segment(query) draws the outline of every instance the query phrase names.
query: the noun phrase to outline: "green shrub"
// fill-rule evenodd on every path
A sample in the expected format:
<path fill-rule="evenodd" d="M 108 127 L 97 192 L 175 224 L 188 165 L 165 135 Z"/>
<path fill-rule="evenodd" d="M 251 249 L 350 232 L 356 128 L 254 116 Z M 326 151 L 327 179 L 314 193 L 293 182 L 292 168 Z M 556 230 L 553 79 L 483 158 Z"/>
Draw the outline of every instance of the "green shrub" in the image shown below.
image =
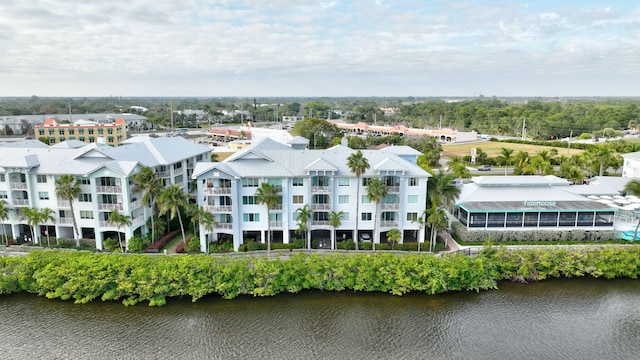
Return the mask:
<path fill-rule="evenodd" d="M 352 239 L 347 239 L 347 240 L 339 242 L 337 242 L 336 247 L 337 249 L 344 250 L 354 250 L 355 248 L 355 244 Z"/>
<path fill-rule="evenodd" d="M 109 238 L 108 238 L 104 240 L 103 244 L 103 248 L 107 251 L 115 251 L 116 249 L 120 249 L 120 244 L 119 246 L 118 240 Z"/>
<path fill-rule="evenodd" d="M 375 250 L 391 250 L 391 245 L 387 243 L 379 243 L 381 244 L 376 244 L 375 248 L 377 249 Z"/>
<path fill-rule="evenodd" d="M 359 250 L 372 250 L 372 243 L 370 242 L 359 242 L 358 244 Z"/>
<path fill-rule="evenodd" d="M 135 236 L 131 238 L 130 238 L 128 242 L 128 249 L 126 249 L 130 252 L 137 252 L 141 251 L 144 247 L 144 241 L 141 237 Z"/>
<path fill-rule="evenodd" d="M 185 252 L 190 253 L 199 253 L 200 251 L 200 239 L 197 237 L 191 237 L 184 247 Z"/>

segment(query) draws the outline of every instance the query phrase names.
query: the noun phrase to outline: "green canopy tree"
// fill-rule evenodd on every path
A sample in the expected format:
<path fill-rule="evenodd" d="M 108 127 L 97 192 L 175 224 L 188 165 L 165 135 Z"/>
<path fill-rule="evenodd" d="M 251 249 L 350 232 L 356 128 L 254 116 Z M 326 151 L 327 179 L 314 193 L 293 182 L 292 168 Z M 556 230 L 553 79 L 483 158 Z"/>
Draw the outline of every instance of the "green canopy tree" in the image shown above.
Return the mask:
<path fill-rule="evenodd" d="M 386 183 L 382 180 L 378 178 L 372 178 L 369 183 L 367 187 L 367 196 L 369 200 L 375 203 L 374 218 L 374 234 L 372 242 L 372 248 L 375 252 L 376 239 L 379 243 L 379 238 L 378 229 L 377 225 L 379 221 L 378 216 L 378 210 L 380 202 L 388 193 L 388 189 Z"/>
<path fill-rule="evenodd" d="M 271 249 L 271 239 L 270 216 L 270 209 L 277 205 L 278 201 L 277 191 L 275 187 L 267 182 L 263 182 L 256 190 L 255 196 L 256 196 L 257 203 L 266 205 L 267 211 L 267 253 L 269 253 Z"/>
<path fill-rule="evenodd" d="M 117 209 L 113 209 L 110 214 L 108 220 L 109 223 L 115 225 L 117 228 L 118 240 L 121 249 L 124 253 L 126 250 L 126 244 L 123 244 L 121 237 L 120 229 L 123 227 L 132 225 L 131 217 L 127 215 L 120 213 Z"/>
<path fill-rule="evenodd" d="M 180 211 L 180 207 L 184 209 L 188 206 L 188 196 L 179 185 L 174 184 L 162 190 L 159 194 L 157 200 L 160 209 L 159 214 L 163 215 L 168 213 L 170 220 L 173 220 L 177 215 L 181 230 L 183 244 L 186 240 L 184 225 Z"/>
<path fill-rule="evenodd" d="M 80 235 L 75 215 L 74 207 L 73 206 L 74 200 L 78 197 L 81 192 L 81 188 L 77 181 L 75 177 L 69 174 L 65 174 L 56 179 L 56 192 L 57 196 L 69 202 L 71 213 L 72 220 L 74 231 L 74 238 L 76 241 L 76 246 L 79 247 L 80 245 Z"/>
<path fill-rule="evenodd" d="M 360 178 L 362 174 L 370 167 L 368 161 L 360 150 L 350 155 L 347 159 L 347 165 L 352 173 L 356 176 L 357 181 L 356 188 L 356 202 L 355 235 L 354 239 L 355 245 L 355 249 L 358 250 L 358 224 L 360 213 L 359 215 L 360 192 Z"/>
<path fill-rule="evenodd" d="M 394 248 L 395 244 L 399 243 L 400 239 L 401 239 L 402 235 L 399 229 L 395 228 L 391 229 L 387 232 L 387 239 L 389 243 L 391 243 L 392 250 L 394 250 Z"/>
<path fill-rule="evenodd" d="M 505 166 L 505 175 L 509 174 L 508 173 L 508 166 L 512 164 L 514 150 L 510 148 L 506 148 L 502 147 L 500 153 L 500 154 L 497 158 L 499 162 L 504 164 Z"/>
<path fill-rule="evenodd" d="M 430 252 L 432 252 L 435 246 L 437 232 L 447 227 L 448 221 L 446 213 L 443 209 L 438 207 L 433 206 L 428 210 L 427 225 L 431 228 L 430 241 Z"/>

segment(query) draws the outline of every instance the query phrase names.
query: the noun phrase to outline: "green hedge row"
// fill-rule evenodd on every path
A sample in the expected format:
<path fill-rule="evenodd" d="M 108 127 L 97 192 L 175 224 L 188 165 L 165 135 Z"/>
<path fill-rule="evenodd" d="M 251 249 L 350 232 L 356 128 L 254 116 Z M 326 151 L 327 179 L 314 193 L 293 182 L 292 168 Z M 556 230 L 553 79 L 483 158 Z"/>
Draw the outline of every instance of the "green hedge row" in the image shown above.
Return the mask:
<path fill-rule="evenodd" d="M 195 301 L 208 294 L 217 294 L 229 300 L 240 295 L 269 296 L 284 292 L 295 293 L 308 289 L 335 291 L 348 290 L 386 292 L 399 295 L 412 291 L 418 291 L 432 294 L 450 291 L 476 291 L 496 288 L 499 281 L 504 279 L 537 280 L 553 277 L 593 276 L 637 278 L 640 268 L 640 247 L 603 247 L 590 250 L 552 249 L 540 249 L 510 252 L 504 248 L 487 248 L 478 256 L 449 255 L 441 258 L 416 254 L 383 254 L 314 255 L 296 254 L 285 259 L 262 257 L 216 257 L 200 255 L 166 256 L 99 254 L 73 252 L 37 251 L 26 256 L 0 257 L 0 294 L 27 292 L 53 299 L 73 300 L 77 303 L 85 303 L 98 299 L 105 301 L 120 299 L 126 306 L 148 301 L 150 306 L 164 305 L 167 297 L 189 296 Z"/>
<path fill-rule="evenodd" d="M 460 223 L 456 221 L 451 223 L 452 234 L 455 238 L 463 242 L 484 242 L 489 237 L 494 243 L 505 242 L 514 242 L 518 241 L 531 242 L 539 241 L 543 242 L 547 241 L 551 242 L 556 241 L 585 241 L 589 242 L 606 241 L 616 239 L 614 231 L 608 230 L 597 230 L 589 231 L 578 229 L 568 230 L 538 230 L 531 228 L 525 231 L 511 230 L 488 230 L 484 229 L 470 230 Z"/>

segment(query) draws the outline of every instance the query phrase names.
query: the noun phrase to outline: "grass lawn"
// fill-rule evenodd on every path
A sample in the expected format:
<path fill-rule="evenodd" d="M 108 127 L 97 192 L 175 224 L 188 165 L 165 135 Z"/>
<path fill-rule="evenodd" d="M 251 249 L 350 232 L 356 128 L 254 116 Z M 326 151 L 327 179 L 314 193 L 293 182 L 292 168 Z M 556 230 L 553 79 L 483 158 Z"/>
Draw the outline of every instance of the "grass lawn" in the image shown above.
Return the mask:
<path fill-rule="evenodd" d="M 507 143 L 488 141 L 479 142 L 460 144 L 443 144 L 442 147 L 443 151 L 441 156 L 445 157 L 458 156 L 463 157 L 471 154 L 470 148 L 481 149 L 488 154 L 489 157 L 495 157 L 500 155 L 501 148 L 509 148 L 514 150 L 514 155 L 520 151 L 524 151 L 528 152 L 530 156 L 534 156 L 538 151 L 545 150 L 557 149 L 559 155 L 567 155 L 567 148 L 561 148 L 549 146 L 544 146 L 527 144 Z M 569 156 L 581 153 L 585 150 L 573 149 L 569 149 Z"/>

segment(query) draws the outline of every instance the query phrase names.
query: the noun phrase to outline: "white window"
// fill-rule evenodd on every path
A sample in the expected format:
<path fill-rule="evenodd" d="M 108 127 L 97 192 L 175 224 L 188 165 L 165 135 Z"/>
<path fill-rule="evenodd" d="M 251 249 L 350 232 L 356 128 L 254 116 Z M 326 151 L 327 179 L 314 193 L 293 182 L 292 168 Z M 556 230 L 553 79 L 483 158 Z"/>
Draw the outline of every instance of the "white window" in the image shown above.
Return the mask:
<path fill-rule="evenodd" d="M 0 199 L 6 199 L 8 198 L 8 194 L 7 191 L 3 190 L 1 191 L 0 192 Z"/>
<path fill-rule="evenodd" d="M 304 202 L 304 196 L 302 195 L 293 195 L 293 204 L 303 204 Z"/>
<path fill-rule="evenodd" d="M 339 178 L 338 183 L 338 185 L 342 187 L 347 186 L 351 185 L 350 184 L 349 178 L 343 177 L 344 178 Z"/>
<path fill-rule="evenodd" d="M 85 177 L 77 177 L 76 180 L 79 184 L 84 185 L 89 185 L 90 183 L 90 179 Z"/>
<path fill-rule="evenodd" d="M 417 221 L 418 217 L 418 214 L 415 212 L 410 212 L 408 213 L 407 214 L 407 221 L 411 221 L 412 222 Z"/>
<path fill-rule="evenodd" d="M 347 212 L 343 212 L 341 219 L 344 223 L 344 221 L 348 221 L 349 219 L 349 215 L 351 214 Z"/>
<path fill-rule="evenodd" d="M 80 195 L 79 193 L 78 200 L 80 202 L 92 202 L 92 195 L 87 193 L 81 193 Z"/>
<path fill-rule="evenodd" d="M 418 195 L 408 195 L 407 199 L 407 203 L 410 204 L 417 204 L 418 202 Z"/>
<path fill-rule="evenodd" d="M 418 186 L 418 178 L 412 177 L 410 178 L 409 179 L 409 186 Z"/>
<path fill-rule="evenodd" d="M 39 199 L 42 200 L 49 200 L 49 193 L 47 192 L 39 192 L 38 195 L 39 195 Z"/>
<path fill-rule="evenodd" d="M 370 204 L 371 202 L 368 196 L 366 195 L 362 195 L 361 198 L 361 203 L 364 204 Z"/>
<path fill-rule="evenodd" d="M 259 185 L 259 179 L 257 178 L 245 178 L 243 179 L 242 180 L 242 187 L 258 187 Z"/>
<path fill-rule="evenodd" d="M 5 174 L 3 173 L 1 174 L 0 175 L 0 182 L 5 182 Z"/>
<path fill-rule="evenodd" d="M 183 175 L 179 175 L 175 177 L 174 178 L 174 184 L 182 184 L 183 182 Z"/>
<path fill-rule="evenodd" d="M 257 197 L 255 196 L 244 196 L 242 197 L 243 203 L 243 205 L 253 205 L 257 204 Z"/>
<path fill-rule="evenodd" d="M 362 178 L 362 186 L 368 186 L 370 181 L 371 181 L 371 178 Z"/>
<path fill-rule="evenodd" d="M 80 212 L 80 218 L 83 219 L 94 219 L 94 216 L 92 211 L 82 210 Z"/>
<path fill-rule="evenodd" d="M 368 212 L 363 212 L 361 215 L 361 220 L 364 221 L 371 221 L 372 217 L 372 213 Z"/>
<path fill-rule="evenodd" d="M 349 204 L 349 195 L 339 195 L 338 198 L 338 203 L 341 204 Z"/>
<path fill-rule="evenodd" d="M 257 213 L 243 213 L 243 221 L 246 222 L 258 222 L 260 221 L 259 216 L 261 214 Z"/>
<path fill-rule="evenodd" d="M 292 182 L 292 186 L 297 187 L 305 186 L 304 185 L 304 179 L 302 178 L 293 178 Z"/>
<path fill-rule="evenodd" d="M 47 183 L 47 176 L 45 175 L 37 175 L 37 183 Z"/>

